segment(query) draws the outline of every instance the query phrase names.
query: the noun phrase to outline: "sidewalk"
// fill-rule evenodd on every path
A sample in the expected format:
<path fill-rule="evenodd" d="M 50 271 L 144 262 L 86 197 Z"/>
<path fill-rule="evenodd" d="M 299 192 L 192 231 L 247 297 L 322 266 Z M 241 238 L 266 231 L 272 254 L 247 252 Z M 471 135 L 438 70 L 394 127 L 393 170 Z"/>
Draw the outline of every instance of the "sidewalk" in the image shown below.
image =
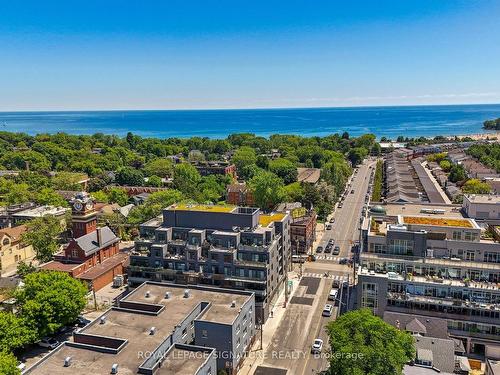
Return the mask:
<path fill-rule="evenodd" d="M 238 372 L 238 374 L 247 375 L 253 374 L 256 368 L 263 363 L 264 354 L 271 343 L 272 339 L 280 324 L 286 312 L 286 308 L 284 307 L 285 297 L 285 289 L 284 287 L 271 310 L 272 314 L 265 323 L 262 328 L 263 331 L 262 336 L 262 349 L 260 349 L 260 333 L 258 330 L 256 334 L 256 339 L 250 350 L 249 349 L 248 357 L 244 360 L 243 365 Z M 292 271 L 288 273 L 288 280 L 293 282 L 292 289 L 288 299 L 290 301 L 298 287 L 300 281 L 296 272 Z"/>

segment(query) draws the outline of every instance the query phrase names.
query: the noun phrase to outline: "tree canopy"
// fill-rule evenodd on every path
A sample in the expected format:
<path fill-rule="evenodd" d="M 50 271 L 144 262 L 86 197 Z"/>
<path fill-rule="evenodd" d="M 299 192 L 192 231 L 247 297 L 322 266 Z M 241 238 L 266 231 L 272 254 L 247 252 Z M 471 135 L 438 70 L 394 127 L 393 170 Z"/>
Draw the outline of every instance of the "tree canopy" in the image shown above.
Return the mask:
<path fill-rule="evenodd" d="M 332 355 L 330 359 L 330 366 L 328 373 L 334 375 L 401 375 L 404 364 L 414 358 L 414 342 L 410 334 L 399 330 L 388 324 L 378 317 L 374 316 L 369 309 L 362 309 L 349 312 L 341 316 L 335 321 L 329 323 L 327 329 Z"/>
<path fill-rule="evenodd" d="M 42 263 L 51 260 L 53 255 L 59 250 L 59 237 L 63 229 L 61 225 L 61 220 L 51 215 L 47 215 L 42 217 L 33 219 L 27 223 L 27 231 L 22 234 L 22 241 L 27 244 L 32 246 L 35 252 L 37 259 Z"/>
<path fill-rule="evenodd" d="M 86 300 L 87 289 L 81 281 L 73 278 L 66 273 L 53 271 L 38 271 L 27 275 L 24 280 L 25 286 L 16 292 L 16 297 L 19 304 L 19 316 L 22 316 L 32 331 L 37 333 L 37 337 L 39 338 L 52 334 L 58 329 L 63 326 L 74 322 L 85 306 Z"/>

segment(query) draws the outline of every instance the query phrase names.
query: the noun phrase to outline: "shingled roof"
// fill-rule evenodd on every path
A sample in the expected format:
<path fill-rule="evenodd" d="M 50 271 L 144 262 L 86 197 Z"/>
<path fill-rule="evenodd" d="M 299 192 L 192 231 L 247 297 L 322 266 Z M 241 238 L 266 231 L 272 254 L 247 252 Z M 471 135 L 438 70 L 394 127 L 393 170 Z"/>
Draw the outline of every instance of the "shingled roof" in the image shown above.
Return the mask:
<path fill-rule="evenodd" d="M 77 245 L 79 247 L 84 251 L 86 256 L 93 254 L 99 250 L 111 245 L 119 241 L 119 239 L 108 226 L 104 226 L 90 233 L 73 240 Z M 98 241 L 97 231 L 100 231 L 101 237 L 100 241 Z"/>

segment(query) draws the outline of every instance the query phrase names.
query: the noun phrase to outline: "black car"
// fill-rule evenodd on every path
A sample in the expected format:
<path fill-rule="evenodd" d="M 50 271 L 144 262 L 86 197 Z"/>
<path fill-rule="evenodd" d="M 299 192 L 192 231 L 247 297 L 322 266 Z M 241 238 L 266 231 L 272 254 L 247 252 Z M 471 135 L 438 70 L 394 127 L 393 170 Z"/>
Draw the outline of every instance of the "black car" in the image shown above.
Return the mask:
<path fill-rule="evenodd" d="M 335 246 L 334 250 L 333 248 L 333 253 L 334 255 L 338 255 L 340 252 L 340 248 L 339 246 Z"/>
<path fill-rule="evenodd" d="M 316 249 L 316 253 L 321 253 L 323 251 L 323 247 L 322 246 L 318 246 Z"/>
<path fill-rule="evenodd" d="M 348 264 L 348 259 L 346 258 L 342 258 L 339 260 L 339 264 L 343 265 Z"/>
<path fill-rule="evenodd" d="M 82 316 L 79 316 L 76 320 L 74 324 L 79 327 L 82 328 L 89 324 L 91 321 L 87 319 Z"/>
<path fill-rule="evenodd" d="M 326 253 L 330 253 L 332 250 L 332 246 L 328 246 L 326 247 L 324 252 Z"/>

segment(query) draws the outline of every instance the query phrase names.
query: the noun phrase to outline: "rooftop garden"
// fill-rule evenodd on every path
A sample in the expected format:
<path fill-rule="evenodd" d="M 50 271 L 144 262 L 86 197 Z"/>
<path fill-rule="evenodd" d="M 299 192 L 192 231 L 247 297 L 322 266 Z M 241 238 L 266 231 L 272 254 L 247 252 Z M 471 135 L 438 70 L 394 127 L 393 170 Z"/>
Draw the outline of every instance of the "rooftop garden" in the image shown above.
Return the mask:
<path fill-rule="evenodd" d="M 422 225 L 441 226 L 458 227 L 469 228 L 473 228 L 473 226 L 469 220 L 464 219 L 442 218 L 421 217 L 415 216 L 409 217 L 411 216 L 403 216 L 403 223 L 406 224 Z"/>
<path fill-rule="evenodd" d="M 277 221 L 281 221 L 285 216 L 285 214 L 281 213 L 275 213 L 273 214 L 268 214 L 270 215 L 265 214 L 261 214 L 259 220 L 259 224 L 265 227 L 266 227 L 271 223 Z"/>
<path fill-rule="evenodd" d="M 228 213 L 234 210 L 236 206 L 230 205 L 218 205 L 198 204 L 194 204 L 183 203 L 174 205 L 169 209 L 175 210 L 194 211 L 209 212 Z"/>

